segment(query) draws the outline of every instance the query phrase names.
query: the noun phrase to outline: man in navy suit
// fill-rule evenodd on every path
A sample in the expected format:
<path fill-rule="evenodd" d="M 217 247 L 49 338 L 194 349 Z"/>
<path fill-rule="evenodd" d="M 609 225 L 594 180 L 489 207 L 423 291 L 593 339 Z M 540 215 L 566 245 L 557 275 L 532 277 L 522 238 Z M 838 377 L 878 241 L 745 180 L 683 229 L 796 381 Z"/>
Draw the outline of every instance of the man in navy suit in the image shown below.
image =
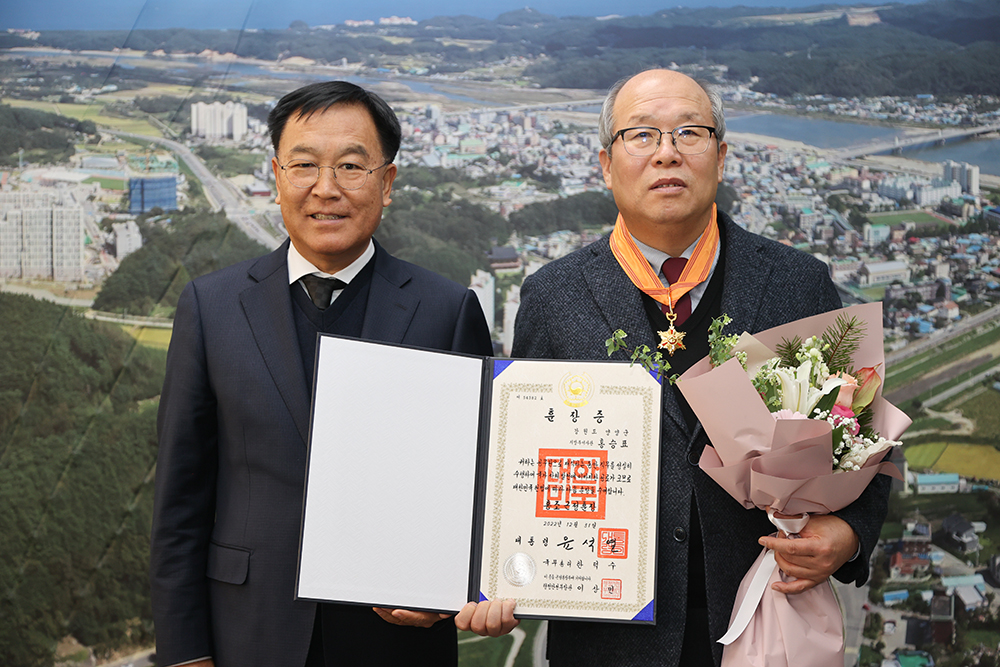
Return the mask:
<path fill-rule="evenodd" d="M 634 283 L 608 237 L 547 265 L 523 282 L 512 356 L 563 359 L 607 359 L 605 342 L 617 328 L 626 331 L 629 347 L 658 347 L 658 333 L 677 329 L 686 348 L 663 351 L 674 372 L 681 373 L 708 353 L 708 326 L 714 316 L 729 314 L 735 331 L 756 332 L 842 306 L 824 264 L 806 254 L 745 231 L 713 206 L 727 151 L 722 103 L 718 93 L 673 70 L 648 70 L 614 85 L 601 111 L 599 156 L 605 181 L 619 208 L 623 245 L 634 244 L 632 269 L 651 278 L 645 289 Z M 782 571 L 798 580 L 775 584 L 776 590 L 789 594 L 799 593 L 835 575 L 840 581 L 863 583 L 868 577 L 868 561 L 887 509 L 888 477 L 879 474 L 858 501 L 834 515 L 813 517 L 799 540 L 766 536 L 775 531 L 762 510 L 746 510 L 697 467 L 702 450 L 709 444 L 700 423 L 674 387 L 665 387 L 663 396 L 655 626 L 555 621 L 549 625 L 548 656 L 552 667 L 625 666 L 689 667 L 719 664 L 723 647 L 715 641 L 725 633 L 739 583 L 764 545 L 774 550 Z M 516 625 L 510 604 L 469 603 L 455 619 L 459 628 L 496 636 Z M 697 281 L 683 274 L 687 265 L 701 262 L 707 271 L 697 285 L 666 305 L 653 298 L 674 284 L 685 287 Z M 682 259 L 677 275 L 670 268 Z"/>
<path fill-rule="evenodd" d="M 267 119 L 276 155 L 272 163 L 288 241 L 272 253 L 197 279 L 188 284 L 178 302 L 158 420 L 159 449 L 151 551 L 151 578 L 159 665 L 330 667 L 336 665 L 457 665 L 455 625 L 437 614 L 295 600 L 295 583 L 316 337 L 321 332 L 436 349 L 487 355 L 493 351 L 481 305 L 469 289 L 388 255 L 372 238 L 391 195 L 401 134 L 397 117 L 381 98 L 348 82 L 327 82 L 306 86 L 283 97 Z"/>

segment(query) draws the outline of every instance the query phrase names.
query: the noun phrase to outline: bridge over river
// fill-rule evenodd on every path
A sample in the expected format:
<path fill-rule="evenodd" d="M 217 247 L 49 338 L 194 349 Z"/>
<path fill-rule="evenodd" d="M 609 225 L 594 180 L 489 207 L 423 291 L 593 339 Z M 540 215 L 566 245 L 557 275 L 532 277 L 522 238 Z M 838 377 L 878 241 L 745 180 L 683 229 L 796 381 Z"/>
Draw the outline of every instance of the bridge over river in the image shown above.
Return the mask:
<path fill-rule="evenodd" d="M 899 154 L 905 149 L 925 146 L 942 145 L 947 142 L 965 139 L 975 136 L 993 133 L 1000 131 L 1000 122 L 988 125 L 950 129 L 932 130 L 906 137 L 897 137 L 886 140 L 879 140 L 868 143 L 830 151 L 829 155 L 832 160 L 848 160 L 868 155 L 891 154 Z"/>

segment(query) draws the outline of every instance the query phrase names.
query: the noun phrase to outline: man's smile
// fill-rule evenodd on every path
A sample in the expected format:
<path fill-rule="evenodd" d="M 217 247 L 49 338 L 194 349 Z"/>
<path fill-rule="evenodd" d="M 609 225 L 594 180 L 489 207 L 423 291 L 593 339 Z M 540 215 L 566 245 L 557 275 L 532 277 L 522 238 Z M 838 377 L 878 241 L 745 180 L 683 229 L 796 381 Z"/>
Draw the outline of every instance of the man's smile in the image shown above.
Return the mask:
<path fill-rule="evenodd" d="M 667 189 L 677 189 L 687 187 L 683 180 L 676 178 L 669 178 L 667 179 L 659 179 L 652 185 L 651 189 L 658 189 L 662 190 Z"/>

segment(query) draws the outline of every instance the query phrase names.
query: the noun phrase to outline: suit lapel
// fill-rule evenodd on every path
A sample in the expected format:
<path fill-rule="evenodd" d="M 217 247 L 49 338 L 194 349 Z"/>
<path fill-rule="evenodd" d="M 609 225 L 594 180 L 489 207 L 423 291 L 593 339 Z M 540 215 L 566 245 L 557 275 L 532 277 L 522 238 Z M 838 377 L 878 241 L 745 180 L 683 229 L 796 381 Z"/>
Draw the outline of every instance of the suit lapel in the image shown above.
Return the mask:
<path fill-rule="evenodd" d="M 248 274 L 255 284 L 240 293 L 240 301 L 262 358 L 292 418 L 304 444 L 308 442 L 310 401 L 310 391 L 307 386 L 294 318 L 289 290 L 287 267 L 287 241 L 276 250 L 263 257 L 249 269 Z"/>
<path fill-rule="evenodd" d="M 361 337 L 366 340 L 370 340 L 393 343 L 402 343 L 421 299 L 401 289 L 412 278 L 405 264 L 390 255 L 376 243 L 375 265 L 370 286 Z"/>
<path fill-rule="evenodd" d="M 724 221 L 726 225 L 726 257 L 721 312 L 730 316 L 734 322 L 729 327 L 730 332 L 740 333 L 744 330 L 753 333 L 759 331 L 758 315 L 768 293 L 770 272 L 769 263 L 762 260 L 765 249 L 758 236 L 741 229 L 726 217 Z"/>
<path fill-rule="evenodd" d="M 622 329 L 628 336 L 626 340 L 629 350 L 645 344 L 654 352 L 658 343 L 646 314 L 640 291 L 630 281 L 610 250 L 608 239 L 604 238 L 591 246 L 594 253 L 585 276 L 590 291 L 611 331 Z M 664 393 L 663 409 L 684 433 L 688 434 L 689 430 L 673 389 L 665 386 Z M 628 360 L 629 356 L 619 351 L 613 359 Z"/>

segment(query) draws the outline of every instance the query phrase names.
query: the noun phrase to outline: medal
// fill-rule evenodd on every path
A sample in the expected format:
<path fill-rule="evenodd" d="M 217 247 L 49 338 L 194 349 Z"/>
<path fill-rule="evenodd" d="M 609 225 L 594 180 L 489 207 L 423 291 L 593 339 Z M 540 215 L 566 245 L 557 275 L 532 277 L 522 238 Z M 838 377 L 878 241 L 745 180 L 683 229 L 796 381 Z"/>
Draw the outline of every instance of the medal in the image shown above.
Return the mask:
<path fill-rule="evenodd" d="M 668 352 L 670 356 L 674 356 L 675 351 L 687 349 L 682 341 L 685 336 L 685 332 L 678 331 L 674 326 L 674 322 L 678 316 L 671 310 L 666 315 L 670 327 L 665 331 L 659 331 L 657 332 L 660 337 L 660 342 L 657 347 L 660 349 L 664 349 Z"/>
<path fill-rule="evenodd" d="M 675 327 L 677 316 L 672 305 L 692 289 L 708 279 L 717 251 L 720 238 L 716 207 L 713 203 L 709 221 L 677 281 L 669 286 L 664 286 L 633 240 L 621 215 L 617 219 L 610 240 L 610 247 L 614 256 L 632 283 L 644 293 L 667 307 L 666 315 L 669 325 L 666 331 L 657 331 L 660 341 L 657 348 L 664 350 L 672 357 L 677 350 L 686 350 L 683 340 L 686 334 Z"/>

